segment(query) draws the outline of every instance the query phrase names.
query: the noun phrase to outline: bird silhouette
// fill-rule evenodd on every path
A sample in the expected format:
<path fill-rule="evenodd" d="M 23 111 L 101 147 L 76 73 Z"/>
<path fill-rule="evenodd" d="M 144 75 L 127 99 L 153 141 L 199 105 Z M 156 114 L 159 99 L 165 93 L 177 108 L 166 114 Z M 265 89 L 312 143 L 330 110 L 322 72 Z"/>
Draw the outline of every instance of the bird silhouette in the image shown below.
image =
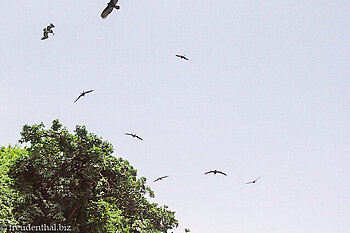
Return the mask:
<path fill-rule="evenodd" d="M 115 9 L 119 10 L 120 8 L 121 7 L 116 5 L 118 1 L 119 0 L 111 0 L 109 1 L 111 2 L 107 3 L 107 7 L 105 8 L 101 14 L 101 16 L 103 19 L 107 17 L 113 10 L 114 9 Z"/>
<path fill-rule="evenodd" d="M 163 176 L 161 177 L 160 177 L 153 181 L 154 182 L 161 180 L 170 176 Z"/>
<path fill-rule="evenodd" d="M 141 140 L 144 140 L 142 138 L 135 134 L 129 133 L 123 133 L 126 135 L 131 136 L 135 138 L 135 137 Z"/>
<path fill-rule="evenodd" d="M 205 172 L 204 174 L 214 173 L 214 175 L 218 173 L 222 174 L 226 176 L 227 176 L 225 173 L 217 170 L 213 170 L 211 171 Z"/>
<path fill-rule="evenodd" d="M 52 33 L 54 36 L 54 33 L 52 29 L 52 28 L 56 26 L 54 25 L 51 23 L 51 24 L 47 26 L 47 27 L 43 29 L 43 38 L 42 36 L 41 40 L 45 40 L 45 39 L 49 38 L 49 33 Z"/>
<path fill-rule="evenodd" d="M 246 183 L 247 184 L 251 184 L 256 183 L 257 180 L 261 178 L 262 177 L 259 177 L 254 180 Z"/>
<path fill-rule="evenodd" d="M 88 91 L 84 91 L 81 93 L 80 94 L 76 100 L 75 99 L 74 103 L 78 101 L 81 97 L 85 96 L 85 94 L 89 93 L 95 90 L 90 90 Z"/>
<path fill-rule="evenodd" d="M 181 55 L 177 54 L 176 57 L 178 57 L 182 59 L 189 60 L 189 59 L 184 56 L 186 55 Z"/>

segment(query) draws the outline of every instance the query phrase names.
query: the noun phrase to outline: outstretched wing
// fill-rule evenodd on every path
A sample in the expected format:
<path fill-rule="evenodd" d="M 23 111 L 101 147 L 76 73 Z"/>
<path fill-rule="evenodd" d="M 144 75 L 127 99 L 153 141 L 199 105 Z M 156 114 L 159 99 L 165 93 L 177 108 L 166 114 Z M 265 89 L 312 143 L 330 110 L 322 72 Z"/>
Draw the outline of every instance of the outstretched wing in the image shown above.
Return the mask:
<path fill-rule="evenodd" d="M 250 184 L 255 182 L 252 181 L 250 182 L 244 183 L 246 184 Z"/>
<path fill-rule="evenodd" d="M 205 172 L 204 174 L 214 173 L 214 171 L 207 171 L 209 172 Z"/>
<path fill-rule="evenodd" d="M 126 135 L 133 136 L 133 134 L 129 133 L 123 133 Z"/>
<path fill-rule="evenodd" d="M 137 138 L 141 140 L 144 140 L 142 138 L 136 135 L 136 139 Z"/>
<path fill-rule="evenodd" d="M 74 103 L 78 101 L 83 95 L 81 93 L 76 100 L 75 99 Z"/>
<path fill-rule="evenodd" d="M 107 17 L 113 10 L 113 7 L 112 7 L 108 5 L 103 11 L 101 14 L 101 16 L 103 19 Z"/>
<path fill-rule="evenodd" d="M 90 91 L 85 91 L 85 93 L 89 93 L 95 90 L 88 90 Z"/>
<path fill-rule="evenodd" d="M 184 56 L 183 55 L 183 59 L 188 60 L 190 60 Z"/>
<path fill-rule="evenodd" d="M 219 171 L 216 172 L 224 175 L 226 176 L 228 175 L 223 172 Z"/>
<path fill-rule="evenodd" d="M 255 179 L 254 182 L 255 182 L 261 178 L 262 177 L 259 177 Z"/>

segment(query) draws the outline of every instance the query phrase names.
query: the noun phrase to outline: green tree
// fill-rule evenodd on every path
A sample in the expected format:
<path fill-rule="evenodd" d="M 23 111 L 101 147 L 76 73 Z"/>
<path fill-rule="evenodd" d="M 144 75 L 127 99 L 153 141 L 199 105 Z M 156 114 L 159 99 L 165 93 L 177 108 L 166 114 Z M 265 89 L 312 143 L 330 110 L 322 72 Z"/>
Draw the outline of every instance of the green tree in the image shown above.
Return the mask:
<path fill-rule="evenodd" d="M 166 232 L 170 229 L 177 227 L 178 223 L 174 216 L 174 212 L 170 211 L 167 206 L 162 206 L 148 201 L 147 197 L 154 197 L 154 193 L 146 184 L 146 177 L 137 178 L 137 171 L 124 159 L 112 157 L 113 149 L 112 145 L 93 134 L 88 132 L 84 126 L 76 126 L 73 135 L 55 119 L 50 129 L 45 129 L 43 124 L 29 126 L 25 125 L 22 130 L 20 142 L 26 145 L 27 152 L 10 165 L 9 176 L 13 180 L 12 187 L 19 195 L 14 204 L 13 214 L 21 225 L 62 224 L 72 226 L 72 232 L 96 233 L 115 232 L 126 233 L 141 232 L 147 233 Z"/>
<path fill-rule="evenodd" d="M 15 162 L 19 157 L 26 155 L 26 150 L 15 147 L 8 146 L 8 148 L 2 147 L 0 149 L 0 226 L 13 225 L 18 224 L 13 215 L 13 211 L 14 203 L 18 198 L 18 192 L 11 188 L 13 184 L 13 180 L 8 175 L 9 169 Z"/>

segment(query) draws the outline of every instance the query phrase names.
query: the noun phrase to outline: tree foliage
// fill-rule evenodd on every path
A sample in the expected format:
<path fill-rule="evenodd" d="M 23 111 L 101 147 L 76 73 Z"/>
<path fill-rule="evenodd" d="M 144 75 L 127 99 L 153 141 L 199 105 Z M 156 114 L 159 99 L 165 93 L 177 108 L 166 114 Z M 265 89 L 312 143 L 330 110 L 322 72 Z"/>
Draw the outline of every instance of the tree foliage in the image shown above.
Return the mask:
<path fill-rule="evenodd" d="M 76 126 L 73 135 L 55 119 L 50 129 L 45 129 L 43 124 L 29 126 L 25 125 L 21 134 L 20 143 L 25 143 L 27 153 L 22 153 L 9 167 L 9 179 L 12 179 L 11 187 L 19 196 L 13 204 L 13 213 L 16 220 L 22 225 L 31 224 L 31 225 L 52 224 L 71 225 L 73 232 L 124 232 L 142 232 L 147 233 L 164 232 L 177 226 L 177 221 L 174 217 L 174 212 L 170 211 L 167 206 L 162 206 L 148 201 L 147 196 L 154 197 L 154 193 L 146 184 L 146 177 L 137 178 L 137 171 L 124 159 L 112 157 L 113 149 L 112 145 L 93 134 L 88 132 L 84 126 Z"/>
<path fill-rule="evenodd" d="M 14 203 L 18 197 L 18 192 L 11 188 L 13 184 L 13 180 L 8 176 L 9 168 L 15 163 L 16 159 L 22 156 L 26 155 L 26 150 L 14 147 L 9 146 L 8 148 L 2 147 L 0 149 L 0 226 L 13 225 L 18 224 L 14 217 L 13 213 L 13 209 Z"/>

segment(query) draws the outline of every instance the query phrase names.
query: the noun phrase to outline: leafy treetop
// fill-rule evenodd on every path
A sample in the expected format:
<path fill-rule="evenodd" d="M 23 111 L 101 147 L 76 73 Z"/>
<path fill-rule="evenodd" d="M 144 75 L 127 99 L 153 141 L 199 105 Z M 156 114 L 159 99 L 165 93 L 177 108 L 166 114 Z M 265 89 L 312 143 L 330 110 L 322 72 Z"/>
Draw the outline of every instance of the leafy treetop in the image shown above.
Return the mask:
<path fill-rule="evenodd" d="M 72 232 L 96 233 L 101 232 L 147 232 L 151 233 L 166 232 L 170 229 L 177 227 L 178 223 L 174 216 L 174 212 L 170 211 L 167 206 L 162 206 L 148 201 L 147 196 L 154 197 L 154 193 L 146 184 L 146 177 L 137 178 L 137 171 L 124 159 L 112 157 L 113 149 L 112 145 L 86 130 L 85 126 L 76 126 L 73 134 L 69 133 L 67 129 L 60 124 L 58 120 L 54 120 L 50 129 L 45 129 L 43 123 L 31 126 L 25 125 L 21 134 L 20 143 L 25 143 L 28 153 L 24 153 L 10 166 L 9 177 L 13 179 L 12 188 L 19 193 L 19 197 L 14 204 L 13 212 L 20 225 L 63 224 L 72 226 Z"/>

